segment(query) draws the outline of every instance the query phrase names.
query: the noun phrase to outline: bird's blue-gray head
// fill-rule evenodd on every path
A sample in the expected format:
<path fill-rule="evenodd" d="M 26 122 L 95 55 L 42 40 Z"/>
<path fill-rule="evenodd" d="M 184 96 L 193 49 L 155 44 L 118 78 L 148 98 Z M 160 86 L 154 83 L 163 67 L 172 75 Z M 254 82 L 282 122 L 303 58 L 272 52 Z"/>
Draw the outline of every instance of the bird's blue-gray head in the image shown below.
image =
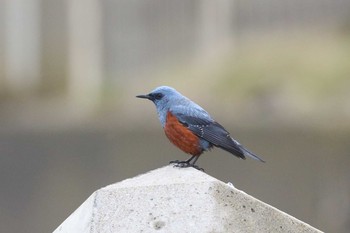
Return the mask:
<path fill-rule="evenodd" d="M 156 106 L 159 118 L 163 126 L 165 122 L 167 113 L 170 109 L 172 107 L 183 104 L 187 102 L 192 102 L 177 91 L 174 88 L 166 86 L 160 86 L 155 89 L 148 94 L 144 95 L 139 95 L 135 97 L 142 98 L 143 98 L 151 100 L 155 105 Z"/>
<path fill-rule="evenodd" d="M 172 103 L 180 101 L 186 98 L 183 96 L 177 91 L 174 88 L 166 86 L 160 86 L 155 89 L 148 94 L 144 95 L 139 95 L 135 97 L 148 99 L 150 100 L 155 104 L 158 111 L 165 110 L 169 110 L 170 107 Z"/>

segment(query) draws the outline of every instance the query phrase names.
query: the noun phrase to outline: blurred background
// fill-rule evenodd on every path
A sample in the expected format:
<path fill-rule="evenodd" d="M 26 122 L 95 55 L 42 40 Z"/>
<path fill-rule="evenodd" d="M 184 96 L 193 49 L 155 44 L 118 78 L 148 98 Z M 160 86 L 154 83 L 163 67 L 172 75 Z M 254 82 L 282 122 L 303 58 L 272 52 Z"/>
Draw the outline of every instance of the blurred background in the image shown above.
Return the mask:
<path fill-rule="evenodd" d="M 159 124 L 153 104 L 134 97 L 139 94 L 146 94 L 159 85 L 171 85 L 208 110 L 214 118 L 224 125 L 236 139 L 266 160 L 266 165 L 252 160 L 242 161 L 219 149 L 204 154 L 198 163 L 209 174 L 225 182 L 231 182 L 238 188 L 324 231 L 331 232 L 349 232 L 350 224 L 350 0 L 297 0 L 293 1 L 195 0 L 101 0 L 67 1 L 21 0 L 1 0 L 0 12 L 0 232 L 51 232 L 97 189 L 165 165 L 171 160 L 188 157 L 168 142 Z"/>

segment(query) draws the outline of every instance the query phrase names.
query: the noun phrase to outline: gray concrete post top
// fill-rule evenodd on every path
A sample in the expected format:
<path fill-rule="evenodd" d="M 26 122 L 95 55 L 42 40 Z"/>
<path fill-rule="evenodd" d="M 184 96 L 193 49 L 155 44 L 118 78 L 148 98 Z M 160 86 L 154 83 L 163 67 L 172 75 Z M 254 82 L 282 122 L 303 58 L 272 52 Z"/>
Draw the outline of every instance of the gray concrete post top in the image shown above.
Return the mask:
<path fill-rule="evenodd" d="M 175 168 L 169 165 L 129 179 L 107 186 L 96 191 L 75 211 L 56 229 L 53 233 L 69 233 L 154 232 L 265 232 L 322 232 L 309 225 L 249 195 L 202 172 L 192 168 Z"/>

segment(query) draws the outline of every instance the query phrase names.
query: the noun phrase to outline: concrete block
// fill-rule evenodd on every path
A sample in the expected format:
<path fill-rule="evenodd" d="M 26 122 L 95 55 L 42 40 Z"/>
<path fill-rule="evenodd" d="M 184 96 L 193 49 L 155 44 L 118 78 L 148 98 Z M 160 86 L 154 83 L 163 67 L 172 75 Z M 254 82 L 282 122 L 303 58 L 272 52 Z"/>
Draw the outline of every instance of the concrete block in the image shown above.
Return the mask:
<path fill-rule="evenodd" d="M 107 186 L 96 191 L 70 216 L 56 229 L 53 233 L 66 233 L 137 232 L 238 232 L 322 232 L 309 225 L 249 195 L 202 172 L 192 168 L 175 168 L 170 165 L 141 175 Z"/>

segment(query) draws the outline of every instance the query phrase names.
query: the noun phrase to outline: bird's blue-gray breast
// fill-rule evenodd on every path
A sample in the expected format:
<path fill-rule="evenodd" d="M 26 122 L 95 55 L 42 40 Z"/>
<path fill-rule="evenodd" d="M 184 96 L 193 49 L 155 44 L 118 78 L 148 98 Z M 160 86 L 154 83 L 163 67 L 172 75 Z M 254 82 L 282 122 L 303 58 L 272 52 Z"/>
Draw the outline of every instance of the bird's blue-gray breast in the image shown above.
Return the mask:
<path fill-rule="evenodd" d="M 172 93 L 172 95 L 168 95 L 164 96 L 162 100 L 158 102 L 155 102 L 159 119 L 163 127 L 165 126 L 167 113 L 170 111 L 174 116 L 183 115 L 192 116 L 198 118 L 202 118 L 211 121 L 213 121 L 209 114 L 202 108 L 194 102 L 183 96 L 180 93 L 176 92 L 177 93 Z"/>

